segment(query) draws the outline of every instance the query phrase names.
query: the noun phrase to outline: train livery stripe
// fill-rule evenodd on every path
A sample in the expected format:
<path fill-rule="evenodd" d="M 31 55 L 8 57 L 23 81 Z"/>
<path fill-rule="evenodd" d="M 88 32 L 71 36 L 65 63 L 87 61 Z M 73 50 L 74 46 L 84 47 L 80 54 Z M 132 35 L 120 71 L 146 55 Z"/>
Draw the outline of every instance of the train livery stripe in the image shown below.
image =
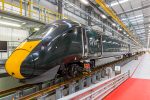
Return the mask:
<path fill-rule="evenodd" d="M 20 71 L 22 62 L 23 62 L 30 53 L 40 42 L 40 40 L 36 41 L 34 41 L 24 42 L 19 45 L 9 58 L 6 62 L 5 68 L 8 73 L 13 76 L 19 79 L 23 79 L 25 77 L 21 75 Z"/>

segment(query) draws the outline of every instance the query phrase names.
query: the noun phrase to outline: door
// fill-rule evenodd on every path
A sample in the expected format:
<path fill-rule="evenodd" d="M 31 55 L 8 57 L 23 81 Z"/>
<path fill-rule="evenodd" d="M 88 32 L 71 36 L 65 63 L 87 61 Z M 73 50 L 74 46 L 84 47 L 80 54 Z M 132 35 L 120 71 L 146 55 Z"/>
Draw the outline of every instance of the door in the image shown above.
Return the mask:
<path fill-rule="evenodd" d="M 95 31 L 91 29 L 86 29 L 85 31 L 86 39 L 88 50 L 88 55 L 91 56 L 100 56 L 101 54 L 102 49 L 101 48 L 101 36 Z"/>

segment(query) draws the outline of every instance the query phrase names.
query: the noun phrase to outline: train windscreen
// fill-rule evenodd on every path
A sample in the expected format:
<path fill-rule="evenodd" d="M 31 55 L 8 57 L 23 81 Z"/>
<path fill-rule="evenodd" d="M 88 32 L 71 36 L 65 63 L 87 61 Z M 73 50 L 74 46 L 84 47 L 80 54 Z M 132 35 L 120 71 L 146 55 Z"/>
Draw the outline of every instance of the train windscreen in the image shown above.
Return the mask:
<path fill-rule="evenodd" d="M 51 25 L 49 26 L 45 26 L 41 28 L 40 29 L 40 30 L 35 33 L 34 33 L 28 38 L 31 39 L 40 39 L 48 35 L 46 34 L 50 34 L 49 35 L 53 33 L 53 32 L 57 27 L 58 26 Z"/>

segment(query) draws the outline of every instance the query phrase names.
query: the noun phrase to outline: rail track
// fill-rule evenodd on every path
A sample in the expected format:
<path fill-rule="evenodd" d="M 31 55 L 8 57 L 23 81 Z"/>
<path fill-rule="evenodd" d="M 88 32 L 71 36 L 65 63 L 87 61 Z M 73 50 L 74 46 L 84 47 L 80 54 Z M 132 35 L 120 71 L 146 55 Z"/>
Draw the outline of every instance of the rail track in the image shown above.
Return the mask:
<path fill-rule="evenodd" d="M 26 84 L 24 85 L 23 85 L 16 87 L 6 90 L 0 91 L 0 98 L 6 96 L 10 94 L 12 94 L 19 90 L 24 89 L 30 88 L 34 86 L 33 84 L 28 85 L 30 84 Z"/>
<path fill-rule="evenodd" d="M 55 85 L 49 87 L 41 90 L 39 91 L 26 96 L 19 98 L 19 100 L 27 100 L 34 99 L 38 97 L 42 96 L 50 92 L 55 90 L 60 87 L 68 85 L 73 82 L 78 81 L 81 79 L 93 74 L 98 71 L 101 71 L 99 70 L 105 67 L 111 67 L 115 66 L 115 65 L 120 63 L 126 60 L 130 60 L 136 57 L 137 57 L 137 55 L 135 55 L 129 58 L 124 58 L 117 61 L 112 62 L 98 67 L 94 69 L 91 73 L 82 75 L 80 76 L 67 81 L 62 82 Z M 139 54 L 138 56 L 139 56 L 143 54 Z"/>
<path fill-rule="evenodd" d="M 22 100 L 28 100 L 37 98 L 42 96 L 48 93 L 53 92 L 55 93 L 57 91 L 54 91 L 60 87 L 67 87 L 67 85 L 69 85 L 71 83 L 76 82 L 80 80 L 89 76 L 93 76 L 92 75 L 103 70 L 107 67 L 112 67 L 112 70 L 114 66 L 125 62 L 126 63 L 132 60 L 132 59 L 136 59 L 134 58 L 141 55 L 144 53 L 140 53 L 140 54 L 132 56 L 132 57 L 123 58 L 119 60 L 111 62 L 112 63 L 108 63 L 104 65 L 102 65 L 92 70 L 91 73 L 86 73 L 77 77 L 67 80 L 66 80 L 62 82 L 60 82 L 56 84 L 50 85 L 47 87 L 43 89 L 37 91 L 33 93 L 31 93 L 27 95 L 22 95 L 17 98 L 17 99 Z M 7 90 L 3 91 L 0 92 L 0 100 L 1 100 L 1 97 L 4 97 L 10 94 L 16 93 L 18 91 L 23 91 L 21 90 L 26 89 L 33 88 L 31 87 L 38 85 L 36 84 L 27 84 L 22 86 L 21 86 Z"/>

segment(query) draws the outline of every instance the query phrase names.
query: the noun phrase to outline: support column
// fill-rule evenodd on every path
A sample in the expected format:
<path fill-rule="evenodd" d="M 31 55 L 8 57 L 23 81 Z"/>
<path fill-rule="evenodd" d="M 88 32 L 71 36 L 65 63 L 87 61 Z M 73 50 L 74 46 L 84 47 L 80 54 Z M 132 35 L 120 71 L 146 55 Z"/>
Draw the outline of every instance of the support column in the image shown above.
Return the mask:
<path fill-rule="evenodd" d="M 105 35 L 106 28 L 103 24 L 103 32 Z"/>
<path fill-rule="evenodd" d="M 39 16 L 39 20 L 41 20 L 41 13 L 40 4 L 40 0 L 38 0 L 38 6 L 39 10 L 38 8 Z"/>
<path fill-rule="evenodd" d="M 62 4 L 63 0 L 58 0 L 58 12 L 60 14 L 56 16 L 60 16 L 59 17 L 61 20 L 63 16 L 62 15 L 63 9 L 63 5 Z"/>
<path fill-rule="evenodd" d="M 92 17 L 88 16 L 88 26 L 91 26 L 91 18 Z M 87 12 L 90 16 L 91 14 L 92 8 L 89 6 Z"/>
<path fill-rule="evenodd" d="M 25 12 L 25 16 L 27 16 L 28 8 L 28 1 L 26 0 L 24 0 L 24 6 L 25 10 L 24 8 Z"/>
<path fill-rule="evenodd" d="M 28 0 L 28 5 L 29 13 L 29 17 L 33 18 L 32 17 L 33 5 L 33 0 Z"/>

